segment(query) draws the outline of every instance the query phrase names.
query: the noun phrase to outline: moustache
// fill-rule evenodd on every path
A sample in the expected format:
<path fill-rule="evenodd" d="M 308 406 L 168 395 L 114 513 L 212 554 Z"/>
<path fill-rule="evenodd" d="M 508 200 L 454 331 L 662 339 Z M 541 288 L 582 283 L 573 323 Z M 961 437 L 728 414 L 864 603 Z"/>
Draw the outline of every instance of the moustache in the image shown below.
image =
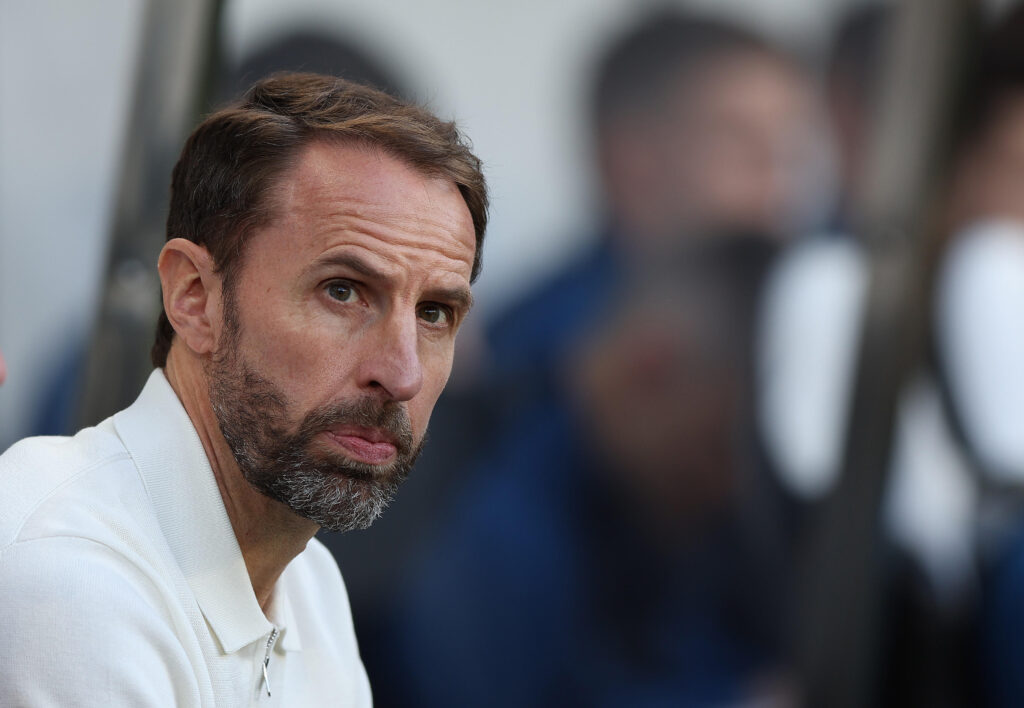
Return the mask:
<path fill-rule="evenodd" d="M 382 403 L 372 398 L 366 398 L 353 401 L 345 401 L 327 405 L 313 410 L 305 416 L 299 428 L 298 437 L 305 440 L 310 439 L 317 434 L 340 426 L 347 425 L 378 429 L 386 433 L 393 443 L 399 456 L 407 456 L 412 453 L 414 446 L 414 438 L 410 419 L 406 410 L 401 404 L 393 402 Z"/>

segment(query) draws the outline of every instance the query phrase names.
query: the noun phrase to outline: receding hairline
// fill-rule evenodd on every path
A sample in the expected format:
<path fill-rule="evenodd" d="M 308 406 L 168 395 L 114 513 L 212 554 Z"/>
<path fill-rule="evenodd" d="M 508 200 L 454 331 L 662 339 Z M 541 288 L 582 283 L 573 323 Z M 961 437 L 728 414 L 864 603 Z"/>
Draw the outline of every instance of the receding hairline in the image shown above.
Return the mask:
<path fill-rule="evenodd" d="M 240 275 L 245 266 L 249 251 L 249 242 L 256 233 L 267 227 L 280 224 L 288 206 L 287 189 L 307 161 L 307 157 L 319 148 L 351 148 L 370 156 L 389 157 L 421 177 L 440 180 L 450 184 L 453 189 L 453 196 L 458 197 L 464 209 L 464 222 L 473 245 L 473 258 L 475 262 L 480 244 L 476 237 L 476 230 L 472 210 L 455 178 L 441 170 L 417 164 L 397 151 L 366 137 L 333 133 L 328 130 L 315 130 L 316 134 L 307 138 L 287 157 L 268 183 L 260 199 L 263 218 L 242 228 L 239 253 L 230 262 L 228 268 L 222 267 L 222 263 L 214 263 L 217 272 L 226 277 L 227 287 L 231 289 L 234 280 Z"/>
<path fill-rule="evenodd" d="M 306 157 L 319 147 L 333 147 L 354 148 L 368 155 L 387 156 L 401 163 L 415 173 L 425 178 L 442 180 L 450 184 L 464 207 L 468 225 L 474 241 L 474 260 L 478 257 L 479 241 L 477 237 L 472 208 L 465 198 L 460 184 L 444 170 L 417 163 L 397 150 L 367 137 L 333 132 L 328 129 L 317 128 L 283 160 L 279 168 L 266 186 L 260 199 L 263 218 L 243 230 L 239 253 L 231 266 L 232 274 L 239 272 L 244 265 L 248 251 L 248 241 L 255 231 L 277 224 L 284 215 L 286 186 L 290 178 L 294 178 L 303 166 Z M 216 270 L 222 271 L 221 264 L 217 263 Z"/>

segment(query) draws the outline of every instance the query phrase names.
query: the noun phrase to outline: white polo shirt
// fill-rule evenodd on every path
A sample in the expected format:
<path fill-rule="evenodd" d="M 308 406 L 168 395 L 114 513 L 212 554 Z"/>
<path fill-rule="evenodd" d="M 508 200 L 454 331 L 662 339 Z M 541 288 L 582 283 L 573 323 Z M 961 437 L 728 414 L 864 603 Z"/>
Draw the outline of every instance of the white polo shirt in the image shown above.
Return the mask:
<path fill-rule="evenodd" d="M 332 556 L 315 538 L 288 566 L 277 583 L 267 615 L 260 608 L 207 457 L 191 421 L 161 370 L 156 370 L 133 406 L 71 438 L 32 438 L 13 445 L 0 459 L 0 706 L 371 706 L 370 686 L 358 653 L 345 587 Z"/>

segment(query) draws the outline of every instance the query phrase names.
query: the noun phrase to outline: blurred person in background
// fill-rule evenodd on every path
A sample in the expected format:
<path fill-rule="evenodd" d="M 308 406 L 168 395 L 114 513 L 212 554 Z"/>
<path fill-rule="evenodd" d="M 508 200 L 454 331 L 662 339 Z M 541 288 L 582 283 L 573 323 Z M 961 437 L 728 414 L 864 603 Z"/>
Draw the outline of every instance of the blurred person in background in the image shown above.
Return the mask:
<path fill-rule="evenodd" d="M 665 10 L 646 17 L 623 33 L 598 62 L 590 102 L 606 227 L 591 249 L 489 324 L 490 380 L 482 395 L 492 411 L 489 431 L 477 443 L 478 460 L 442 512 L 443 528 L 427 546 L 426 560 L 405 574 L 389 645 L 383 652 L 410 682 L 377 694 L 379 705 L 708 705 L 758 693 L 753 684 L 777 668 L 781 651 L 780 557 L 774 491 L 759 496 L 754 490 L 769 485 L 749 433 L 747 350 L 759 270 L 800 223 L 812 97 L 807 77 L 788 54 L 745 29 L 715 18 Z M 760 263 L 740 278 L 741 262 Z"/>
<path fill-rule="evenodd" d="M 787 612 L 783 545 L 773 492 L 750 439 L 750 339 L 760 279 L 774 250 L 762 237 L 715 236 L 623 285 L 622 294 L 580 341 L 561 371 L 568 400 L 559 406 L 539 406 L 526 413 L 520 426 L 485 458 L 448 513 L 446 528 L 402 591 L 391 656 L 404 683 L 395 704 L 426 706 L 709 706 L 777 696 L 784 679 Z"/>
<path fill-rule="evenodd" d="M 488 354 L 499 399 L 512 402 L 551 393 L 558 385 L 549 378 L 580 330 L 603 311 L 615 279 L 632 269 L 640 271 L 702 234 L 742 231 L 780 242 L 799 231 L 800 220 L 807 212 L 805 188 L 813 160 L 814 137 L 811 86 L 802 68 L 784 51 L 747 30 L 721 19 L 669 9 L 647 16 L 621 33 L 595 64 L 588 104 L 604 226 L 588 250 L 493 319 L 487 329 Z"/>
<path fill-rule="evenodd" d="M 383 58 L 368 50 L 352 36 L 330 33 L 320 26 L 296 27 L 285 33 L 271 36 L 235 64 L 226 66 L 219 77 L 217 91 L 221 101 L 228 101 L 242 94 L 254 81 L 280 71 L 304 71 L 336 76 L 372 87 L 403 99 L 411 99 L 410 93 Z"/>
<path fill-rule="evenodd" d="M 714 229 L 743 230 L 781 240 L 789 238 L 797 227 L 809 125 L 810 89 L 798 65 L 778 48 L 742 28 L 714 18 L 668 13 L 651 17 L 607 52 L 598 68 L 590 106 L 594 122 L 594 144 L 611 234 L 628 254 L 673 246 L 682 232 L 705 234 Z"/>

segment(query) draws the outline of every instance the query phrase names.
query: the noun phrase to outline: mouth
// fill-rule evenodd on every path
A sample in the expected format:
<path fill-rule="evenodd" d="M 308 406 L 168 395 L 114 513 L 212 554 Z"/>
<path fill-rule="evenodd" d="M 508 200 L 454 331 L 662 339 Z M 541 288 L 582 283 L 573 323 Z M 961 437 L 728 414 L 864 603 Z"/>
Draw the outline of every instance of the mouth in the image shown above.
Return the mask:
<path fill-rule="evenodd" d="M 394 459 L 397 454 L 397 448 L 393 437 L 385 431 L 377 428 L 370 428 L 358 426 L 342 426 L 325 431 L 326 437 L 343 449 L 349 457 L 357 461 L 369 464 L 384 464 Z"/>

